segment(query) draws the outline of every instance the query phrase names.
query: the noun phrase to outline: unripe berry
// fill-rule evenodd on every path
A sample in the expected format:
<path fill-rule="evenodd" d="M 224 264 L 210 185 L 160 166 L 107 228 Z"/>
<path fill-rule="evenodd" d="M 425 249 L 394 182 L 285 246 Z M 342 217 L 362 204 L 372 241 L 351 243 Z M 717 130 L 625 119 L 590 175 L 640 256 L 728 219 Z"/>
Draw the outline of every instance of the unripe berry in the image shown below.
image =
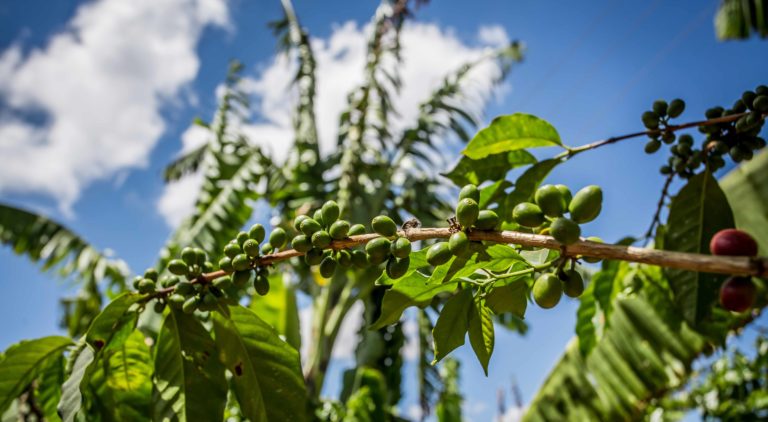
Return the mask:
<path fill-rule="evenodd" d="M 277 226 L 271 233 L 269 238 L 269 242 L 274 248 L 279 249 L 286 245 L 287 240 L 287 236 L 285 230 Z"/>
<path fill-rule="evenodd" d="M 440 242 L 433 245 L 428 249 L 426 257 L 428 263 L 433 266 L 438 266 L 443 264 L 447 262 L 452 258 L 452 254 L 449 248 L 448 242 Z"/>
<path fill-rule="evenodd" d="M 667 113 L 670 118 L 675 118 L 679 116 L 684 112 L 685 108 L 685 102 L 681 99 L 673 99 L 669 104 L 667 109 Z"/>
<path fill-rule="evenodd" d="M 239 232 L 236 238 L 237 243 L 240 247 L 250 238 L 247 232 L 242 231 L 240 232 Z"/>
<path fill-rule="evenodd" d="M 367 268 L 369 265 L 367 255 L 364 251 L 360 250 L 355 250 L 351 252 L 352 261 L 353 265 L 358 268 Z"/>
<path fill-rule="evenodd" d="M 182 311 L 185 313 L 190 314 L 194 313 L 198 306 L 198 298 L 196 297 L 191 297 L 184 302 L 182 307 Z"/>
<path fill-rule="evenodd" d="M 565 185 L 561 184 L 554 185 L 561 193 L 564 199 L 565 203 L 565 208 L 567 209 L 573 197 L 573 196 L 569 188 Z"/>
<path fill-rule="evenodd" d="M 391 243 L 391 254 L 398 258 L 406 258 L 410 255 L 412 247 L 411 248 L 411 243 L 406 237 L 400 237 Z"/>
<path fill-rule="evenodd" d="M 292 248 L 299 252 L 303 253 L 308 251 L 312 248 L 312 244 L 310 240 L 307 236 L 302 234 L 303 235 L 298 235 L 294 237 L 291 244 Z"/>
<path fill-rule="evenodd" d="M 408 271 L 410 263 L 409 257 L 402 258 L 390 257 L 387 263 L 386 268 L 386 274 L 392 279 L 398 279 L 405 275 Z"/>
<path fill-rule="evenodd" d="M 267 254 L 271 254 L 274 250 L 274 246 L 271 243 L 267 242 L 268 243 L 264 243 L 261 247 L 261 253 L 265 255 Z"/>
<path fill-rule="evenodd" d="M 227 257 L 232 258 L 242 253 L 242 249 L 239 244 L 235 243 L 229 243 L 225 246 L 224 251 L 224 253 Z"/>
<path fill-rule="evenodd" d="M 562 272 L 559 276 L 563 283 L 563 290 L 566 295 L 572 298 L 578 297 L 583 293 L 584 289 L 584 284 L 583 279 L 581 275 L 577 270 L 572 269 Z"/>
<path fill-rule="evenodd" d="M 187 296 L 193 293 L 195 289 L 193 284 L 188 281 L 181 281 L 176 285 L 175 292 L 183 296 Z"/>
<path fill-rule="evenodd" d="M 254 288 L 258 295 L 263 296 L 267 295 L 270 289 L 270 286 L 268 278 L 266 275 L 260 274 L 254 280 Z"/>
<path fill-rule="evenodd" d="M 352 256 L 350 252 L 344 249 L 337 251 L 337 258 L 336 258 L 338 263 L 340 267 L 346 268 L 350 267 L 352 264 Z"/>
<path fill-rule="evenodd" d="M 743 312 L 748 310 L 754 305 L 756 293 L 756 287 L 749 277 L 738 277 L 734 276 L 725 281 L 721 287 L 720 294 L 720 302 L 724 309 L 734 312 Z"/>
<path fill-rule="evenodd" d="M 544 223 L 545 219 L 544 215 L 540 207 L 532 203 L 524 202 L 515 206 L 513 210 L 513 218 L 519 225 L 532 228 L 537 227 Z"/>
<path fill-rule="evenodd" d="M 499 218 L 496 212 L 492 210 L 481 210 L 478 215 L 478 219 L 475 223 L 475 227 L 480 230 L 493 230 L 497 226 L 499 222 Z"/>
<path fill-rule="evenodd" d="M 565 245 L 569 245 L 574 243 L 579 240 L 581 232 L 579 225 L 570 219 L 561 216 L 553 221 L 550 227 L 550 233 L 557 241 Z"/>
<path fill-rule="evenodd" d="M 315 211 L 312 218 L 320 224 L 320 226 L 324 227 L 327 225 L 326 224 L 323 219 L 322 210 L 323 209 L 319 209 Z"/>
<path fill-rule="evenodd" d="M 340 214 L 340 207 L 335 201 L 329 200 L 321 208 L 323 223 L 327 226 L 331 224 L 337 220 Z"/>
<path fill-rule="evenodd" d="M 595 185 L 591 185 L 585 187 L 578 191 L 571 202 L 569 209 L 571 219 L 577 223 L 586 223 L 595 219 L 599 214 L 601 210 L 603 197 L 601 188 Z"/>
<path fill-rule="evenodd" d="M 181 259 L 189 265 L 195 265 L 196 261 L 196 254 L 193 248 L 189 247 L 184 247 L 186 248 L 183 248 L 180 255 L 181 255 Z"/>
<path fill-rule="evenodd" d="M 332 239 L 329 233 L 323 230 L 316 232 L 312 235 L 311 240 L 312 246 L 316 248 L 323 249 L 327 247 L 332 243 Z"/>
<path fill-rule="evenodd" d="M 300 226 L 301 232 L 308 236 L 310 236 L 316 232 L 322 229 L 321 224 L 317 221 L 311 218 L 306 218 L 301 222 Z"/>
<path fill-rule="evenodd" d="M 466 198 L 471 199 L 479 203 L 480 193 L 476 185 L 472 184 L 468 184 L 463 187 L 460 191 L 458 199 L 460 200 Z"/>
<path fill-rule="evenodd" d="M 390 237 L 395 235 L 397 231 L 397 226 L 391 218 L 387 216 L 380 215 L 372 219 L 371 225 L 374 231 L 379 234 L 386 237 Z"/>
<path fill-rule="evenodd" d="M 301 224 L 305 219 L 310 218 L 309 216 L 305 215 L 298 215 L 294 220 L 294 227 L 296 231 L 302 231 L 301 228 Z"/>
<path fill-rule="evenodd" d="M 391 246 L 391 242 L 385 238 L 376 238 L 367 243 L 365 247 L 365 250 L 368 255 L 376 258 L 385 257 L 389 254 Z"/>
<path fill-rule="evenodd" d="M 562 192 L 553 185 L 544 185 L 537 190 L 534 196 L 534 200 L 544 214 L 553 218 L 562 216 L 566 209 L 565 198 Z"/>
<path fill-rule="evenodd" d="M 221 290 L 225 290 L 231 287 L 233 283 L 231 277 L 229 276 L 223 276 L 217 278 L 212 282 L 213 286 Z"/>
<path fill-rule="evenodd" d="M 652 130 L 658 128 L 659 124 L 659 116 L 655 112 L 651 111 L 647 111 L 642 114 L 641 119 L 645 127 Z"/>
<path fill-rule="evenodd" d="M 251 240 L 255 240 L 258 245 L 265 239 L 266 233 L 264 226 L 260 224 L 254 224 L 249 230 L 248 234 Z"/>
<path fill-rule="evenodd" d="M 451 235 L 448 242 L 449 248 L 452 254 L 456 256 L 461 257 L 467 254 L 469 250 L 469 240 L 465 232 L 459 231 Z"/>
<path fill-rule="evenodd" d="M 326 256 L 320 263 L 319 271 L 322 277 L 327 278 L 331 278 L 334 274 L 336 270 L 337 266 L 337 261 L 331 256 Z"/>
<path fill-rule="evenodd" d="M 713 255 L 736 256 L 756 256 L 758 252 L 758 246 L 754 238 L 747 233 L 743 231 L 735 229 L 725 229 L 716 233 L 712 238 L 710 242 L 710 251 Z"/>
<path fill-rule="evenodd" d="M 658 100 L 653 103 L 653 104 L 652 108 L 655 113 L 660 116 L 665 116 L 667 112 L 668 105 L 666 101 L 662 100 Z"/>
<path fill-rule="evenodd" d="M 177 259 L 173 259 L 168 264 L 168 269 L 172 274 L 179 275 L 188 275 L 188 266 L 183 260 Z"/>
<path fill-rule="evenodd" d="M 460 200 L 456 208 L 456 217 L 462 228 L 470 228 L 477 221 L 479 214 L 479 208 L 478 203 L 474 200 L 469 198 L 465 198 Z"/>
<path fill-rule="evenodd" d="M 145 294 L 150 293 L 155 291 L 156 283 L 152 280 L 147 278 L 143 278 L 138 284 L 138 291 L 141 293 Z"/>
<path fill-rule="evenodd" d="M 259 257 L 260 247 L 259 242 L 255 239 L 252 238 L 247 240 L 243 245 L 242 250 L 250 257 Z"/>
<path fill-rule="evenodd" d="M 247 269 L 249 270 L 238 271 L 234 272 L 232 276 L 232 281 L 233 285 L 239 288 L 243 288 L 250 280 L 253 274 L 253 270 Z"/>
<path fill-rule="evenodd" d="M 320 264 L 323 258 L 324 254 L 323 249 L 313 248 L 306 253 L 305 257 L 305 261 L 308 265 L 312 266 Z"/>
<path fill-rule="evenodd" d="M 155 282 L 157 282 L 159 274 L 158 273 L 156 269 L 152 268 L 148 268 L 144 273 L 144 278 L 150 279 L 151 280 Z"/>
<path fill-rule="evenodd" d="M 661 142 L 655 139 L 650 139 L 645 146 L 645 152 L 649 154 L 650 154 L 654 153 L 659 150 L 661 146 Z"/>
<path fill-rule="evenodd" d="M 561 298 L 563 290 L 561 281 L 555 276 L 551 274 L 543 274 L 535 281 L 532 290 L 534 300 L 541 308 L 548 309 L 552 308 L 558 304 Z"/>
<path fill-rule="evenodd" d="M 244 271 L 250 267 L 250 261 L 247 255 L 243 254 L 239 254 L 232 259 L 232 263 L 233 267 L 236 271 Z"/>
<path fill-rule="evenodd" d="M 339 240 L 346 238 L 349 232 L 350 228 L 350 223 L 344 220 L 339 220 L 330 225 L 329 232 L 330 236 L 334 239 Z"/>
<path fill-rule="evenodd" d="M 348 234 L 348 236 L 360 235 L 366 233 L 366 229 L 364 225 L 362 224 L 355 224 L 350 227 Z"/>

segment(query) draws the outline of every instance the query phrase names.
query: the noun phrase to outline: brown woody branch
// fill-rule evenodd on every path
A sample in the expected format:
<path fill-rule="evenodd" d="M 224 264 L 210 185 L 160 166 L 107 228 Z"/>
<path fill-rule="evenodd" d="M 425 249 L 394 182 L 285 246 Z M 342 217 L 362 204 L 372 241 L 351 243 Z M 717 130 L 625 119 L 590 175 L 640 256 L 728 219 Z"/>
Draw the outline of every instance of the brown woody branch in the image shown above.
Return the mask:
<path fill-rule="evenodd" d="M 573 257 L 578 256 L 634 262 L 670 268 L 701 272 L 749 276 L 768 277 L 768 257 L 740 257 L 720 256 L 659 250 L 647 248 L 599 243 L 583 240 L 564 247 L 551 236 L 511 231 L 483 231 L 473 230 L 468 233 L 469 240 L 484 241 L 558 250 L 565 250 L 566 255 Z M 449 238 L 452 233 L 451 228 L 417 228 L 397 233 L 413 241 Z M 365 234 L 350 237 L 346 239 L 333 241 L 329 249 L 346 249 L 363 245 L 372 240 L 381 236 L 377 234 Z M 259 257 L 253 266 L 266 266 L 305 254 L 291 249 Z M 204 274 L 192 282 L 205 283 L 226 275 L 226 271 L 221 270 Z M 174 291 L 174 286 L 156 291 L 155 295 L 164 295 Z"/>

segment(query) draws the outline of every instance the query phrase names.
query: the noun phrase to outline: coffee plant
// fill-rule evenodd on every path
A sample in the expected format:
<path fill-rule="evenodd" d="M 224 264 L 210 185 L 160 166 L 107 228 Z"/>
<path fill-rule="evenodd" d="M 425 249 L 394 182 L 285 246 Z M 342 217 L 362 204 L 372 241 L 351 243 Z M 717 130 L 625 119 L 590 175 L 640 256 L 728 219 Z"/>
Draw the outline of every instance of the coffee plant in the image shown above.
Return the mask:
<path fill-rule="evenodd" d="M 118 420 L 387 421 L 404 420 L 396 408 L 401 398 L 403 318 L 418 320 L 418 397 L 424 415 L 434 413 L 441 422 L 462 419 L 457 362 L 448 355 L 468 342 L 487 375 L 497 328 L 523 332 L 531 321 L 523 320 L 529 301 L 542 308 L 555 308 L 565 295 L 579 300 L 576 335 L 531 404 L 525 420 L 606 420 L 643 418 L 654 400 L 686 383 L 694 359 L 722 347 L 727 335 L 755 320 L 767 302 L 764 279 L 768 273 L 766 219 L 768 163 L 762 131 L 768 109 L 768 86 L 744 92 L 729 109 L 714 105 L 703 120 L 684 122 L 684 100 L 657 101 L 640 118 L 647 130 L 574 147 L 565 145 L 552 124 L 523 112 L 498 117 L 471 137 L 478 118 L 465 107 L 468 76 L 482 62 L 496 61 L 502 71 L 498 83 L 523 56 L 522 46 L 517 42 L 458 68 L 421 104 L 414 126 L 392 133 L 393 97 L 399 90 L 400 31 L 411 11 L 405 1 L 383 3 L 373 19 L 363 84 L 350 93 L 348 109 L 340 115 L 337 153 L 320 155 L 314 105 L 316 64 L 309 39 L 288 0 L 283 0 L 284 19 L 273 24 L 282 48 L 298 62 L 296 78 L 295 143 L 286 162 L 277 162 L 237 129 L 250 105 L 241 89 L 240 64 L 231 65 L 213 121 L 195 121 L 210 132 L 209 142 L 170 163 L 164 175 L 168 182 L 199 171 L 204 178 L 194 210 L 167 242 L 156 264 L 131 279 L 126 264 L 106 256 L 67 228 L 47 218 L 7 205 L 0 206 L 0 239 L 18 252 L 81 283 L 81 293 L 63 301 L 66 335 L 21 341 L 0 356 L 0 410 L 27 420 Z M 582 225 L 601 217 L 603 196 L 623 194 L 592 185 L 543 184 L 553 169 L 591 150 L 647 136 L 646 153 L 656 153 L 669 144 L 669 161 L 660 171 L 667 180 L 647 234 L 610 244 L 588 234 Z M 356 302 L 364 306 L 364 326 L 360 328 L 354 367 L 344 372 L 338 397 L 320 395 L 342 324 Z M 440 176 L 433 171 L 447 146 L 464 146 L 458 164 Z M 311 298 L 310 337 L 299 336 L 298 296 Z M 270 205 L 273 217 L 268 225 L 251 222 L 256 201 Z M 713 174 L 730 161 L 742 164 L 719 182 Z M 530 152 L 544 146 L 557 151 L 540 160 Z M 506 178 L 512 168 L 523 171 L 514 181 Z M 676 194 L 669 192 L 675 179 L 683 184 Z"/>

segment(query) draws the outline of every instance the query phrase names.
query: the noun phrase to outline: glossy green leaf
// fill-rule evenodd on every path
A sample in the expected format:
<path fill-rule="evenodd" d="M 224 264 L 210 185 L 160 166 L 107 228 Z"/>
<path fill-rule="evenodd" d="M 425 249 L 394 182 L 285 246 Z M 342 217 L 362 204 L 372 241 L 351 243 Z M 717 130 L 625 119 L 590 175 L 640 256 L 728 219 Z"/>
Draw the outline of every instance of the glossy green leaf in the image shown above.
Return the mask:
<path fill-rule="evenodd" d="M 435 364 L 446 356 L 452 351 L 465 343 L 465 337 L 468 331 L 469 313 L 472 307 L 472 289 L 466 288 L 461 290 L 447 301 L 442 309 L 432 332 L 434 353 L 434 360 L 431 364 Z"/>
<path fill-rule="evenodd" d="M 759 246 L 759 256 L 768 256 L 768 153 L 765 151 L 755 156 L 751 161 L 744 162 L 721 179 L 720 184 L 728 199 L 729 203 L 739 205 L 734 207 L 733 211 L 737 228 L 744 230 L 754 237 Z"/>
<path fill-rule="evenodd" d="M 768 3 L 764 0 L 722 0 L 714 21 L 715 30 L 717 37 L 721 40 L 735 40 L 746 39 L 753 35 L 763 38 L 768 37 Z"/>
<path fill-rule="evenodd" d="M 720 230 L 734 226 L 734 218 L 725 194 L 710 173 L 705 172 L 691 178 L 675 197 L 671 203 L 664 243 L 664 249 L 692 253 L 709 254 L 709 243 L 712 236 Z M 666 273 L 675 296 L 675 301 L 687 321 L 695 325 L 709 314 L 716 301 L 718 289 L 724 277 L 711 274 L 671 269 L 667 269 Z"/>
<path fill-rule="evenodd" d="M 244 416 L 253 421 L 263 421 L 282 420 L 301 421 L 306 420 L 307 395 L 301 370 L 297 350 L 279 338 L 278 333 L 252 311 L 242 307 L 230 307 L 227 316 L 217 312 L 214 316 L 214 328 L 219 354 L 227 369 L 231 373 L 236 395 Z"/>
<path fill-rule="evenodd" d="M 463 156 L 452 170 L 443 175 L 459 186 L 470 184 L 474 184 L 479 185 L 487 180 L 496 181 L 504 179 L 509 171 L 516 167 L 536 163 L 536 158 L 525 150 L 521 149 L 504 153 L 490 155 L 484 158 L 476 160 Z"/>
<path fill-rule="evenodd" d="M 581 354 L 585 357 L 590 353 L 597 343 L 597 331 L 595 318 L 597 314 L 597 303 L 594 292 L 596 284 L 593 279 L 585 289 L 578 301 L 580 301 L 576 316 L 576 321 L 575 332 L 578 338 L 578 347 Z"/>
<path fill-rule="evenodd" d="M 86 341 L 97 351 L 105 351 L 113 347 L 120 347 L 127 337 L 133 332 L 138 318 L 138 314 L 134 306 L 142 297 L 141 295 L 129 292 L 121 295 L 116 298 L 105 307 L 94 320 L 86 335 Z"/>
<path fill-rule="evenodd" d="M 488 363 L 493 352 L 495 339 L 493 322 L 491 310 L 485 304 L 485 300 L 476 296 L 472 303 L 469 314 L 468 328 L 470 343 L 487 377 L 488 374 Z"/>
<path fill-rule="evenodd" d="M 58 408 L 59 415 L 64 422 L 70 422 L 74 421 L 82 406 L 82 397 L 81 386 L 84 380 L 88 380 L 90 372 L 92 372 L 91 365 L 95 358 L 95 353 L 93 349 L 86 344 L 81 344 L 81 347 L 76 350 L 76 354 L 70 375 L 62 386 L 62 393 Z"/>
<path fill-rule="evenodd" d="M 0 359 L 0 415 L 50 363 L 60 357 L 63 351 L 73 343 L 69 338 L 58 336 L 51 336 L 33 340 L 25 340 L 13 345 L 6 350 Z"/>
<path fill-rule="evenodd" d="M 63 355 L 57 358 L 52 360 L 41 370 L 35 392 L 35 399 L 41 411 L 47 420 L 55 420 L 58 418 L 57 409 L 58 404 L 61 398 L 62 390 L 62 386 L 65 381 L 65 360 Z"/>
<path fill-rule="evenodd" d="M 301 344 L 298 308 L 296 302 L 296 292 L 294 288 L 287 286 L 283 280 L 283 273 L 279 272 L 275 272 L 269 275 L 270 287 L 269 294 L 265 296 L 253 295 L 249 307 L 262 320 L 271 326 L 296 350 L 300 350 Z"/>
<path fill-rule="evenodd" d="M 218 358 L 218 351 L 212 338 L 194 315 L 188 315 L 172 309 L 167 315 L 159 332 L 155 349 L 155 363 L 152 420 L 191 421 L 199 420 L 210 421 L 222 421 L 227 392 L 224 369 Z"/>
<path fill-rule="evenodd" d="M 559 135 L 554 127 L 547 122 L 537 117 L 521 113 L 501 116 L 494 119 L 489 126 L 479 131 L 469 143 L 462 153 L 471 159 L 477 160 L 495 154 L 535 147 L 558 146 L 562 145 Z"/>
<path fill-rule="evenodd" d="M 369 329 L 376 330 L 397 322 L 400 318 L 404 310 L 411 306 L 423 307 L 429 304 L 434 296 L 441 293 L 452 292 L 456 287 L 457 283 L 456 281 L 444 283 L 426 276 L 417 271 L 408 274 L 396 282 L 392 288 L 386 291 L 382 304 L 381 314 L 377 321 Z"/>
<path fill-rule="evenodd" d="M 496 314 L 511 313 L 520 318 L 524 318 L 525 313 L 527 306 L 527 285 L 526 280 L 530 278 L 529 276 L 520 276 L 513 279 L 506 279 L 502 280 L 505 284 L 500 282 L 485 296 L 485 304 Z"/>

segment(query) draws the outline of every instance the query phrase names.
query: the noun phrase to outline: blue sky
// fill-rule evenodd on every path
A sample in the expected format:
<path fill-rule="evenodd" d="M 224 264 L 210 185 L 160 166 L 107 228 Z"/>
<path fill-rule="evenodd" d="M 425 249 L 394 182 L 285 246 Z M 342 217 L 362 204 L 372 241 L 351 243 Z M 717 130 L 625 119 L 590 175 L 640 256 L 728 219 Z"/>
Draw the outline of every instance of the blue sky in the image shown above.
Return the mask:
<path fill-rule="evenodd" d="M 209 118 L 215 108 L 214 90 L 223 78 L 229 58 L 245 62 L 261 112 L 253 133 L 280 136 L 284 127 L 281 105 L 266 101 L 281 98 L 270 82 L 280 81 L 280 63 L 274 61 L 275 41 L 265 23 L 280 17 L 279 1 L 170 0 L 125 2 L 122 9 L 112 0 L 97 2 L 28 0 L 21 2 L 0 2 L 0 153 L 6 163 L 0 173 L 0 200 L 41 211 L 63 222 L 101 248 L 110 248 L 136 272 L 153 263 L 183 205 L 184 189 L 169 190 L 162 184 L 162 167 L 184 147 L 196 141 L 187 128 L 194 116 Z M 577 2 L 480 0 L 470 3 L 449 0 L 434 1 L 416 12 L 412 40 L 434 42 L 427 70 L 412 63 L 413 81 L 432 80 L 503 36 L 526 43 L 526 61 L 513 69 L 507 84 L 487 106 L 486 117 L 521 111 L 544 117 L 557 128 L 566 144 L 576 145 L 641 129 L 639 116 L 655 99 L 682 97 L 689 104 L 682 120 L 698 119 L 710 105 L 730 105 L 742 91 L 767 82 L 768 60 L 765 41 L 717 42 L 712 24 L 718 1 L 607 1 Z M 643 233 L 652 215 L 663 180 L 658 173 L 664 154 L 644 155 L 640 138 L 581 155 L 555 171 L 549 180 L 576 188 L 594 183 L 602 185 L 606 198 L 601 218 L 585 227 L 585 233 L 609 240 Z M 513 376 L 519 383 L 525 400 L 529 400 L 573 333 L 576 301 L 568 301 L 550 312 L 529 306 L 530 333 L 524 338 L 498 330 L 490 377 L 486 378 L 467 346 L 459 350 L 468 414 L 479 421 L 492 418 L 498 387 L 508 389 Z M 0 332 L 0 349 L 23 338 L 57 333 L 58 297 L 71 288 L 2 247 L 0 251 L 0 317 L 6 322 Z M 361 30 L 377 6 L 375 1 L 295 2 L 296 10 L 312 36 L 325 41 L 329 80 L 345 77 L 348 63 L 333 55 L 332 39 L 353 49 L 362 42 Z M 90 86 L 93 95 L 71 95 L 69 87 Z M 144 28 L 145 17 L 162 20 L 160 24 Z M 404 412 L 414 403 L 412 395 L 403 405 Z M 99 61 L 88 61 L 87 54 L 99 55 Z M 83 136 L 78 136 L 77 123 L 84 125 Z M 131 56 L 112 57 L 115 51 Z"/>

